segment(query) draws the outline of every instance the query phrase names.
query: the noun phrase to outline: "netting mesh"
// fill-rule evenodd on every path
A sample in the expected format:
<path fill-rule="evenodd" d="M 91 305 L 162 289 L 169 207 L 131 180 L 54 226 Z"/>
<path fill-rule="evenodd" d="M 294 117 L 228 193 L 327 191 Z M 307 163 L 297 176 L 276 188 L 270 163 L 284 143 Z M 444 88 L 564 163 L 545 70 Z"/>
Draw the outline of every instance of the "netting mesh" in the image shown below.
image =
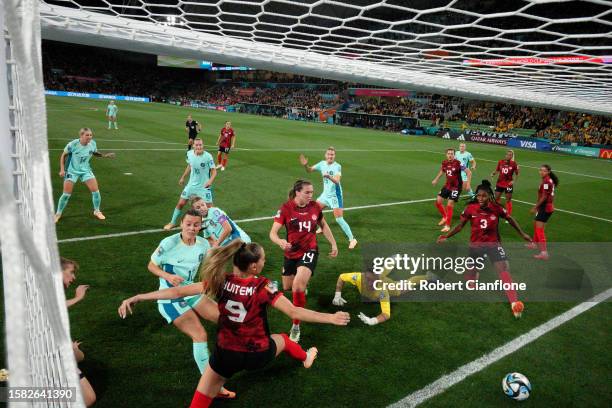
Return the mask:
<path fill-rule="evenodd" d="M 37 4 L 34 0 L 5 0 L 0 11 L 1 42 L 0 49 L 0 142 L 2 146 L 0 157 L 0 236 L 5 310 L 7 358 L 9 373 L 9 385 L 17 387 L 72 387 L 80 395 L 68 328 L 68 319 L 59 269 L 59 260 L 55 230 L 52 221 L 51 183 L 50 182 L 40 47 L 40 31 L 36 29 L 38 21 Z M 39 400 L 13 406 L 82 406 L 78 403 Z"/>
<path fill-rule="evenodd" d="M 475 82 L 484 86 L 488 84 L 559 97 L 569 97 L 606 105 L 612 96 L 611 53 L 612 2 L 600 0 L 580 1 L 554 0 L 392 0 L 383 1 L 367 0 L 335 1 L 297 0 L 204 0 L 194 1 L 172 0 L 40 0 L 51 5 L 58 5 L 188 30 L 250 41 L 254 44 L 270 44 L 289 49 L 365 62 L 428 74 Z"/>

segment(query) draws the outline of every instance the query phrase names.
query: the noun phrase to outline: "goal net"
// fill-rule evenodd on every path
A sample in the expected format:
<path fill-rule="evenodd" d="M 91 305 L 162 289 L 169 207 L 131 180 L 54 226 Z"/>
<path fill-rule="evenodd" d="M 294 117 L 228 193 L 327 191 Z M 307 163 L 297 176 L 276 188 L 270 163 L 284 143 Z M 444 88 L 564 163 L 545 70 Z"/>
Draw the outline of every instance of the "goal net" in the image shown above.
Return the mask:
<path fill-rule="evenodd" d="M 612 2 L 601 0 L 570 1 L 566 0 L 291 0 L 41 0 L 42 35 L 48 39 L 218 62 L 368 84 L 395 87 L 471 98 L 602 114 L 612 114 L 611 38 Z"/>
<path fill-rule="evenodd" d="M 0 223 L 0 243 L 4 299 L 6 345 L 5 356 L 9 368 L 9 387 L 33 387 L 59 390 L 72 388 L 74 402 L 53 401 L 39 396 L 27 402 L 10 402 L 10 406 L 55 407 L 82 406 L 75 361 L 71 345 L 65 297 L 62 285 L 55 228 L 52 219 L 53 212 L 46 128 L 46 116 L 42 76 L 38 0 L 3 0 L 0 9 L 0 25 L 2 32 L 0 47 Z"/>

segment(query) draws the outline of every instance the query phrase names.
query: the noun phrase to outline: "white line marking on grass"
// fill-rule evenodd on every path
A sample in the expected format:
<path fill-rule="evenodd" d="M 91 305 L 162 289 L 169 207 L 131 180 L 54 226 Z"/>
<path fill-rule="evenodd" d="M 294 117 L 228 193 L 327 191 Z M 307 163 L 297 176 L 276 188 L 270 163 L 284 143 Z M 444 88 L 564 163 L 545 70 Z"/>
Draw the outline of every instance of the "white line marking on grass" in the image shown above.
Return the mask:
<path fill-rule="evenodd" d="M 555 211 L 557 211 L 567 213 L 584 217 L 598 220 L 612 223 L 612 220 L 595 216 L 585 214 L 577 212 L 561 209 L 555 207 Z M 535 205 L 535 203 L 520 200 L 514 199 L 511 200 L 514 201 L 525 204 L 531 205 Z"/>
<path fill-rule="evenodd" d="M 109 234 L 70 238 L 58 240 L 58 243 L 63 243 L 84 241 L 119 237 L 162 232 L 165 230 L 161 229 L 152 229 Z M 412 200 L 377 204 L 358 206 L 345 208 L 344 211 L 391 206 L 420 203 L 437 200 L 434 198 L 428 198 L 426 199 Z M 238 224 L 273 219 L 273 216 L 266 216 L 264 217 L 249 218 L 240 220 L 234 220 Z M 334 211 L 329 209 L 322 211 L 326 213 Z"/>
<path fill-rule="evenodd" d="M 572 319 L 587 311 L 612 296 L 612 287 L 588 300 L 557 316 L 475 360 L 458 368 L 454 371 L 441 377 L 425 387 L 412 393 L 401 400 L 389 406 L 388 408 L 394 408 L 415 407 L 424 402 L 442 393 L 454 385 L 462 381 L 469 376 L 481 371 L 492 364 L 511 354 Z"/>

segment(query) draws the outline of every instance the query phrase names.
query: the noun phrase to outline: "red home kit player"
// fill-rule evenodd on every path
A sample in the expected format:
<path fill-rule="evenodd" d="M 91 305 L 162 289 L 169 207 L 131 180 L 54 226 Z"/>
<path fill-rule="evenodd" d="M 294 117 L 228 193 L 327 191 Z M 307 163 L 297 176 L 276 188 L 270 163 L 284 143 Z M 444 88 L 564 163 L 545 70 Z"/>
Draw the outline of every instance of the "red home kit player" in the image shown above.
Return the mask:
<path fill-rule="evenodd" d="M 461 174 L 461 163 L 455 159 L 455 149 L 447 149 L 446 154 L 446 160 L 443 161 L 440 169 L 437 175 L 432 182 L 432 185 L 436 185 L 440 177 L 444 174 L 446 177 L 446 182 L 438 194 L 436 202 L 436 207 L 442 216 L 442 218 L 438 225 L 445 224 L 441 231 L 448 232 L 451 226 L 453 213 L 454 205 L 459 199 L 461 192 L 463 182 Z M 447 200 L 446 211 L 443 205 L 443 199 Z"/>
<path fill-rule="evenodd" d="M 495 190 L 495 200 L 499 203 L 501 199 L 501 194 L 505 192 L 506 208 L 508 215 L 512 215 L 512 195 L 514 190 L 514 186 L 519 174 L 519 169 L 518 165 L 514 160 L 514 154 L 513 150 L 508 150 L 506 153 L 505 159 L 499 161 L 495 170 L 491 175 L 492 178 L 499 174 Z"/>
<path fill-rule="evenodd" d="M 536 204 L 529 212 L 536 214 L 534 225 L 534 243 L 528 246 L 533 249 L 539 249 L 540 252 L 534 256 L 535 259 L 548 260 L 549 256 L 547 249 L 547 241 L 544 230 L 547 222 L 554 211 L 554 207 L 553 202 L 555 194 L 555 190 L 559 183 L 559 179 L 552 171 L 550 165 L 544 164 L 539 168 L 539 173 L 542 180 L 538 192 L 538 199 Z"/>
<path fill-rule="evenodd" d="M 282 275 L 283 290 L 292 290 L 293 304 L 299 307 L 306 306 L 306 296 L 305 292 L 309 281 L 315 271 L 319 254 L 316 237 L 317 226 L 321 227 L 323 234 L 331 246 L 330 257 L 337 257 L 337 245 L 332 233 L 323 216 L 322 209 L 313 199 L 313 187 L 311 182 L 297 179 L 289 193 L 289 200 L 282 205 L 276 215 L 269 236 L 272 241 L 284 250 L 284 265 Z M 300 319 L 294 319 L 290 335 L 291 340 L 298 342 L 300 337 Z M 281 239 L 277 233 L 283 225 L 287 232 L 287 239 Z"/>
<path fill-rule="evenodd" d="M 512 279 L 509 270 L 509 266 L 504 249 L 501 245 L 501 241 L 498 230 L 500 218 L 506 219 L 513 228 L 527 241 L 531 241 L 531 239 L 511 216 L 507 214 L 505 209 L 495 202 L 489 181 L 483 180 L 476 190 L 476 198 L 468 204 L 461 215 L 459 224 L 449 233 L 438 238 L 438 242 L 440 243 L 460 232 L 467 222 L 471 222 L 471 232 L 469 257 L 476 258 L 486 256 L 493 264 L 503 284 L 512 284 Z M 521 316 L 524 306 L 518 299 L 515 289 L 507 289 L 506 294 L 511 306 L 512 312 L 517 319 Z M 466 273 L 467 284 L 473 284 L 478 278 L 478 272 L 473 270 Z"/>
<path fill-rule="evenodd" d="M 225 126 L 221 129 L 219 137 L 217 141 L 218 148 L 217 161 L 217 167 L 224 171 L 227 164 L 228 156 L 231 149 L 235 147 L 235 134 L 230 121 L 225 122 Z"/>

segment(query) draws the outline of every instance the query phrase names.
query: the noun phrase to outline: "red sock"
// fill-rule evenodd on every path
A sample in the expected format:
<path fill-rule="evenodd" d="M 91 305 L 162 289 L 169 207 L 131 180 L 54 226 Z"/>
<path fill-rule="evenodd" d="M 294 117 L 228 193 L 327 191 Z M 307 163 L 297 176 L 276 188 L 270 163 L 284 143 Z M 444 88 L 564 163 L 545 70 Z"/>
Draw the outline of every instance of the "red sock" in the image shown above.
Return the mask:
<path fill-rule="evenodd" d="M 192 401 L 190 405 L 190 408 L 208 408 L 211 404 L 213 399 L 196 390 L 193 397 Z"/>
<path fill-rule="evenodd" d="M 512 303 L 516 302 L 518 299 L 516 291 L 513 289 L 509 289 L 505 291 L 509 302 Z M 506 271 L 499 272 L 499 276 L 503 283 L 507 284 L 511 284 L 512 283 L 512 279 L 510 274 Z"/>
<path fill-rule="evenodd" d="M 227 164 L 228 159 L 227 156 L 223 159 L 223 163 L 222 165 L 224 168 Z"/>
<path fill-rule="evenodd" d="M 476 271 L 472 270 L 471 271 L 467 271 L 464 275 L 464 279 L 466 280 L 466 287 L 470 288 L 474 288 L 475 287 L 475 283 L 473 281 L 477 280 L 480 274 Z"/>
<path fill-rule="evenodd" d="M 290 340 L 286 333 L 280 333 L 283 338 L 285 345 L 283 352 L 287 354 L 291 357 L 300 361 L 305 361 L 307 356 L 306 352 L 296 343 Z"/>
<path fill-rule="evenodd" d="M 545 233 L 543 228 L 536 227 L 535 230 L 535 234 L 537 238 L 537 242 L 540 250 L 542 252 L 546 252 L 547 250 L 547 243 Z"/>
<path fill-rule="evenodd" d="M 444 219 L 446 216 L 446 214 L 443 205 L 440 203 L 436 202 L 435 205 L 438 210 Z"/>
<path fill-rule="evenodd" d="M 221 165 L 222 161 L 222 153 L 220 152 L 218 152 L 217 157 L 217 161 L 218 165 Z"/>
<path fill-rule="evenodd" d="M 513 209 L 512 202 L 508 200 L 506 203 L 506 208 L 507 214 L 511 216 L 512 212 L 512 207 Z"/>
<path fill-rule="evenodd" d="M 294 306 L 299 307 L 304 307 L 306 304 L 306 297 L 305 292 L 295 291 L 292 292 L 293 302 Z M 294 319 L 292 324 L 300 324 L 300 320 Z"/>
<path fill-rule="evenodd" d="M 446 225 L 450 227 L 452 222 L 453 212 L 453 206 L 448 205 L 446 209 L 446 215 L 447 213 L 446 220 Z"/>

